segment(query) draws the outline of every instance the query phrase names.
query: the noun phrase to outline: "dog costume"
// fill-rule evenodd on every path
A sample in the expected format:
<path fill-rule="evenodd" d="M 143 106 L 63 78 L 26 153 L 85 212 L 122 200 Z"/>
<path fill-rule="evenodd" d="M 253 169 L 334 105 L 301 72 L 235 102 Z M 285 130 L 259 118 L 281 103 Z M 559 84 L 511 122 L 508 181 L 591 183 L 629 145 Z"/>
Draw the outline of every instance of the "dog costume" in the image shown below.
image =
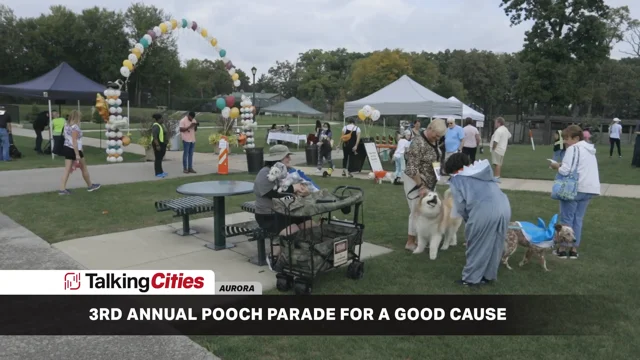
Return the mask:
<path fill-rule="evenodd" d="M 319 187 L 308 177 L 302 171 L 291 168 L 287 168 L 283 163 L 277 161 L 271 168 L 267 176 L 269 181 L 277 183 L 273 188 L 279 192 L 283 192 L 291 186 L 295 184 L 302 184 L 306 185 L 310 192 L 315 192 L 319 190 Z"/>
<path fill-rule="evenodd" d="M 517 226 L 510 226 L 509 228 L 522 230 L 523 233 L 526 239 L 533 245 L 540 248 L 550 248 L 554 246 L 553 238 L 556 230 L 554 228 L 557 222 L 558 216 L 556 213 L 551 219 L 548 226 L 545 226 L 545 221 L 538 217 L 538 225 L 528 222 L 516 222 Z"/>
<path fill-rule="evenodd" d="M 499 187 L 493 174 L 490 163 L 485 159 L 465 167 L 451 178 L 450 185 L 453 201 L 452 217 L 456 212 L 465 222 L 465 237 L 467 242 L 466 255 L 466 264 L 462 273 L 462 280 L 469 284 L 479 284 L 483 279 L 491 281 L 497 279 L 497 275 L 504 249 L 504 244 L 511 216 L 511 210 L 509 200 Z"/>

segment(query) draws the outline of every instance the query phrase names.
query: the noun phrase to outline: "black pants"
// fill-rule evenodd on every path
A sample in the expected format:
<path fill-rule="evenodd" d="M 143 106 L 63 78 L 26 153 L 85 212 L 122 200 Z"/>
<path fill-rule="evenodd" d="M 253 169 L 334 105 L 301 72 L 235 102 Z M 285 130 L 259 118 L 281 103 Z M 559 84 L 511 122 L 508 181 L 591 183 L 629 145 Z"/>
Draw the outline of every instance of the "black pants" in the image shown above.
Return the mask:
<path fill-rule="evenodd" d="M 161 143 L 159 147 L 159 148 L 154 147 L 154 155 L 155 159 L 154 161 L 155 175 L 159 175 L 164 173 L 162 166 L 162 162 L 166 152 L 167 145 L 165 143 Z"/>
<path fill-rule="evenodd" d="M 621 156 L 621 150 L 620 139 L 609 138 L 610 144 L 610 158 L 613 154 L 614 149 L 614 145 L 617 146 L 618 155 Z"/>
<path fill-rule="evenodd" d="M 42 129 L 34 129 L 34 130 L 36 134 L 35 144 L 35 148 L 34 150 L 39 153 L 43 152 L 42 151 L 42 144 L 43 140 L 42 135 Z"/>
<path fill-rule="evenodd" d="M 469 156 L 471 163 L 474 163 L 476 159 L 477 149 L 477 147 L 472 148 L 468 147 L 463 147 L 462 152 L 463 153 Z"/>
<path fill-rule="evenodd" d="M 349 172 L 356 172 L 355 165 L 355 155 L 353 151 L 353 149 L 354 145 L 348 144 L 344 146 L 343 147 L 343 169 L 345 169 Z"/>

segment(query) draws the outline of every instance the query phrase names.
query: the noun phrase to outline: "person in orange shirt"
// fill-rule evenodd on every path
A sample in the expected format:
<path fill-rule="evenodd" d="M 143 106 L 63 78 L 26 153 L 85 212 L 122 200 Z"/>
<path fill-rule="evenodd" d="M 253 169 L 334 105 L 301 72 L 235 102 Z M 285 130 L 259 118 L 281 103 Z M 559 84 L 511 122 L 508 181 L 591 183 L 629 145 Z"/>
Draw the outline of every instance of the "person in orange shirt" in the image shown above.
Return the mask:
<path fill-rule="evenodd" d="M 183 172 L 186 173 L 197 173 L 193 168 L 193 157 L 196 139 L 195 135 L 197 130 L 198 123 L 194 116 L 196 116 L 195 112 L 190 112 L 187 116 L 180 120 L 179 124 L 181 135 L 183 142 Z"/>

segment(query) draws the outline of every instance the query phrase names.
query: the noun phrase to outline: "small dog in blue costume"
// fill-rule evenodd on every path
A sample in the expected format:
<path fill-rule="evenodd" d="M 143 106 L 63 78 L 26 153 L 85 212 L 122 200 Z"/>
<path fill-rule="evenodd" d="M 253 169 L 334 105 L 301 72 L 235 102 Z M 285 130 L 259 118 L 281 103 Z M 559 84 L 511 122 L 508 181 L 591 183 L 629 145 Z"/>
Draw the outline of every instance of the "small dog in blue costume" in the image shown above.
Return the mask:
<path fill-rule="evenodd" d="M 543 219 L 538 218 L 538 225 L 527 222 L 510 222 L 507 234 L 502 262 L 509 270 L 513 269 L 508 265 L 508 258 L 515 253 L 518 245 L 528 248 L 519 266 L 525 265 L 530 259 L 533 254 L 538 255 L 545 271 L 549 271 L 546 265 L 545 251 L 549 250 L 559 243 L 571 243 L 575 242 L 575 237 L 573 229 L 569 226 L 557 223 L 558 214 L 552 217 L 547 227 Z"/>

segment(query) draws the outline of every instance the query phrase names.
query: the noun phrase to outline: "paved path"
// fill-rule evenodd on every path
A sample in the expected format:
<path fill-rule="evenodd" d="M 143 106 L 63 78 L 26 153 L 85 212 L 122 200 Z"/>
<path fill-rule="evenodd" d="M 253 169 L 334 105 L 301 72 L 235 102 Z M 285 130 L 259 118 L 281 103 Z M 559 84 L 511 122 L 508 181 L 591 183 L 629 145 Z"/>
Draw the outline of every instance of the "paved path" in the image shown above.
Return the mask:
<path fill-rule="evenodd" d="M 60 359 L 75 360 L 150 359 L 155 360 L 214 360 L 218 358 L 185 336 L 0 336 L 0 359 L 13 360 L 56 360 Z M 0 212 L 0 249 L 0 269 L 5 270 L 25 269 L 36 270 L 60 270 L 83 269 L 82 265 L 17 223 Z"/>

